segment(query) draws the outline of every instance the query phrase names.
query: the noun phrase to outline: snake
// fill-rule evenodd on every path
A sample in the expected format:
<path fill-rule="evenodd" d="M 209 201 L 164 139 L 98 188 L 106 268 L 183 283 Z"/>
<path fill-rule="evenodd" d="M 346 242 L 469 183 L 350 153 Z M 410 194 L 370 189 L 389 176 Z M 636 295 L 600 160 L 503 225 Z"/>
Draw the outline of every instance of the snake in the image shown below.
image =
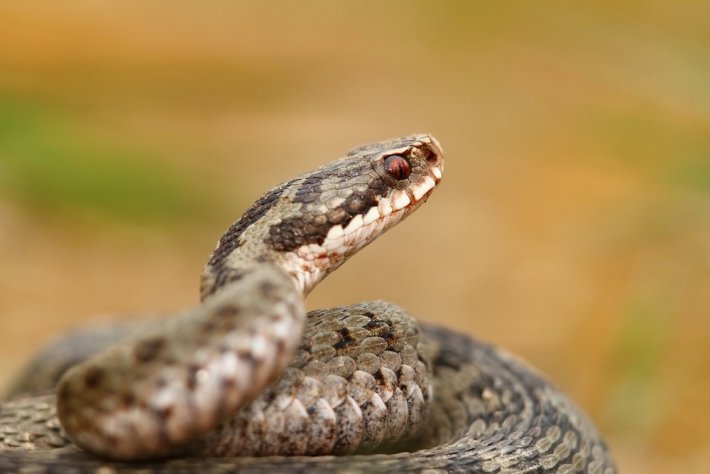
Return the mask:
<path fill-rule="evenodd" d="M 171 318 L 78 331 L 40 353 L 0 406 L 0 472 L 209 472 L 377 472 L 614 473 L 617 469 L 605 440 L 585 414 L 526 362 L 491 344 L 441 326 L 421 323 L 393 302 L 373 301 L 306 313 L 303 299 L 318 283 L 350 257 L 421 206 L 440 183 L 445 165 L 442 147 L 432 135 L 416 134 L 356 147 L 341 158 L 281 184 L 264 194 L 223 234 L 202 272 L 199 305 Z"/>

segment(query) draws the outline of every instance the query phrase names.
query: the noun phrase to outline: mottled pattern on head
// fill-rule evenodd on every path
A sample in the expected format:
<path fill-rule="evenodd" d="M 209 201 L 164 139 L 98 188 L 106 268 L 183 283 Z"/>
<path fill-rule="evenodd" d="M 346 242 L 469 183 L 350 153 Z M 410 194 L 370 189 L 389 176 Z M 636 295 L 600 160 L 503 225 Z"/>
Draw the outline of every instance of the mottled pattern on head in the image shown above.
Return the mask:
<path fill-rule="evenodd" d="M 265 194 L 238 220 L 223 235 L 208 263 L 202 278 L 202 296 L 206 297 L 228 282 L 239 279 L 244 272 L 245 262 L 273 263 L 285 269 L 304 292 L 308 292 L 316 283 L 357 251 L 402 219 L 425 200 L 441 179 L 443 168 L 443 151 L 433 137 L 419 134 L 354 148 L 344 157 L 280 185 Z M 398 175 L 389 163 L 393 160 L 407 171 Z"/>

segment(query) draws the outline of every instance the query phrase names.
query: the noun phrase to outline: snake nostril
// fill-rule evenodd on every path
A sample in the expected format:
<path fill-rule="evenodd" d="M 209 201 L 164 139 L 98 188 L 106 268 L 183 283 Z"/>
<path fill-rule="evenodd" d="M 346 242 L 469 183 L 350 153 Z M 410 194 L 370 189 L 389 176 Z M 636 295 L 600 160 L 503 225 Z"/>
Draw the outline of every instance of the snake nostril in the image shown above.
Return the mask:
<path fill-rule="evenodd" d="M 426 162 L 432 165 L 436 165 L 438 163 L 439 159 L 438 155 L 434 152 L 432 150 L 426 149 L 424 151 Z"/>

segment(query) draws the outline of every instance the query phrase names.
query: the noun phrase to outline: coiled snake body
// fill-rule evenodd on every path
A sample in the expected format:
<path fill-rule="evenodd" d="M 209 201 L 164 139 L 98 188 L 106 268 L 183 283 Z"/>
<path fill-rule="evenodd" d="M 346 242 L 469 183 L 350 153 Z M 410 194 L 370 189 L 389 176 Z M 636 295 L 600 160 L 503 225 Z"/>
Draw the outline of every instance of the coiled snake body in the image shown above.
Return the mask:
<path fill-rule="evenodd" d="M 99 338 L 100 331 L 90 331 L 63 342 L 42 357 L 57 365 L 60 355 L 79 342 L 81 361 L 64 373 L 54 395 L 36 396 L 40 388 L 21 381 L 9 401 L 0 406 L 0 470 L 41 472 L 92 471 L 189 472 L 341 471 L 542 472 L 614 472 L 615 468 L 602 438 L 585 416 L 535 372 L 516 359 L 485 343 L 438 327 L 418 325 L 403 309 L 381 301 L 305 313 L 302 298 L 328 273 L 424 202 L 443 176 L 443 152 L 434 137 L 414 135 L 355 148 L 343 158 L 276 187 L 260 198 L 221 238 L 202 275 L 202 305 L 171 320 L 128 328 L 118 326 Z M 30 371 L 30 380 L 48 365 L 43 362 Z M 103 351 L 104 339 L 116 345 Z"/>

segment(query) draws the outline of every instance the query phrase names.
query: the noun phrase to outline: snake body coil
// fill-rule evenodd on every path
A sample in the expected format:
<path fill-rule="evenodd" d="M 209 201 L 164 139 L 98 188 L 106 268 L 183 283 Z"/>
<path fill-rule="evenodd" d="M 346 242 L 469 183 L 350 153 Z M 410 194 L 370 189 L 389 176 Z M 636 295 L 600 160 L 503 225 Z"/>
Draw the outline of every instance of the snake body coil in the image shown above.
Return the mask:
<path fill-rule="evenodd" d="M 302 298 L 325 276 L 424 202 L 443 176 L 443 152 L 434 137 L 415 135 L 355 148 L 343 158 L 276 187 L 259 199 L 221 238 L 202 275 L 202 305 L 164 323 L 112 331 L 109 340 L 117 345 L 103 352 L 96 342 L 81 358 L 92 356 L 66 371 L 56 389 L 56 421 L 53 396 L 17 398 L 0 406 L 0 469 L 13 471 L 25 466 L 44 473 L 57 469 L 90 470 L 100 468 L 212 472 L 284 470 L 398 471 L 432 469 L 467 472 L 614 472 L 613 463 L 600 436 L 586 418 L 539 376 L 512 357 L 488 345 L 443 329 L 420 326 L 401 309 L 388 303 L 376 302 L 305 313 Z M 278 458 L 273 456 L 308 456 L 385 450 L 394 454 Z M 94 332 L 81 337 L 82 346 L 90 347 Z M 88 453 L 115 460 L 109 462 L 78 451 L 69 441 Z"/>

